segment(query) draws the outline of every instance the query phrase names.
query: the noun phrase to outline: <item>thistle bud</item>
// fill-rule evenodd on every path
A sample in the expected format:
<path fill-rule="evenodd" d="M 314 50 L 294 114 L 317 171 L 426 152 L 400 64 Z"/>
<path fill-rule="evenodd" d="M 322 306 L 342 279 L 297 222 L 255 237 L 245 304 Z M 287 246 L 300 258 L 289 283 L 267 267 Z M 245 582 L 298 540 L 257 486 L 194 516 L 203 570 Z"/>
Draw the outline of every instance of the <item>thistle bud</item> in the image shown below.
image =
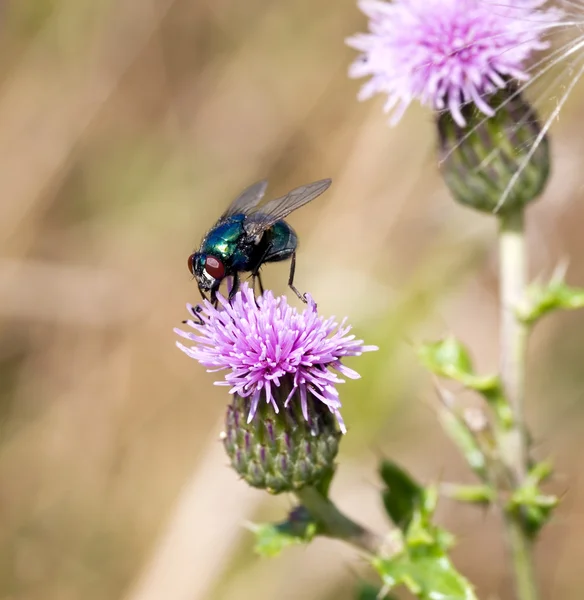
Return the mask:
<path fill-rule="evenodd" d="M 534 109 L 518 92 L 516 86 L 510 84 L 489 99 L 489 104 L 497 108 L 493 117 L 486 117 L 471 104 L 467 104 L 461 108 L 466 127 L 456 123 L 451 113 L 447 112 L 440 114 L 437 119 L 441 170 L 448 188 L 457 202 L 484 212 L 503 213 L 517 209 L 536 199 L 544 189 L 550 170 L 549 145 L 547 136 L 542 134 L 541 127 Z"/>
<path fill-rule="evenodd" d="M 284 406 L 280 394 L 276 392 L 278 413 L 272 404 L 261 402 L 253 419 L 248 423 L 249 399 L 235 394 L 227 409 L 225 425 L 226 429 L 223 439 L 224 446 L 234 469 L 249 485 L 277 494 L 283 492 L 298 490 L 306 486 L 314 486 L 332 474 L 341 434 L 335 415 L 321 402 L 308 395 L 306 404 L 307 414 L 302 413 L 301 403 L 293 401 Z"/>

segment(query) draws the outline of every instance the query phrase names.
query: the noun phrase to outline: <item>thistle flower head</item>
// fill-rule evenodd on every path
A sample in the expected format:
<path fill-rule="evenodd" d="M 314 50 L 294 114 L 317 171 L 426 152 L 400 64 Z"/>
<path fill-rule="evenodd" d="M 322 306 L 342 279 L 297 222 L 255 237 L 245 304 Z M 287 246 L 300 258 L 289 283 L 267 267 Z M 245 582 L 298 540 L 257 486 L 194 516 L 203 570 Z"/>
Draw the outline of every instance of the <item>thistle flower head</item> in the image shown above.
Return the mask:
<path fill-rule="evenodd" d="M 257 299 L 249 286 L 245 283 L 230 303 L 218 295 L 220 306 L 216 309 L 206 300 L 199 313 L 191 305 L 187 305 L 194 318 L 187 322 L 196 332 L 185 332 L 176 328 L 176 333 L 194 344 L 189 346 L 177 342 L 178 348 L 207 367 L 209 372 L 226 371 L 224 379 L 216 384 L 230 386 L 230 393 L 249 400 L 248 423 L 254 418 L 260 402 L 271 404 L 275 412 L 293 402 L 298 402 L 304 419 L 309 420 L 309 399 L 320 402 L 336 417 L 341 431 L 346 432 L 340 412 L 341 405 L 336 385 L 343 382 L 338 374 L 357 379 L 359 374 L 341 363 L 342 357 L 357 356 L 366 351 L 375 350 L 375 346 L 365 346 L 362 341 L 349 334 L 350 328 L 344 320 L 339 324 L 332 318 L 325 319 L 318 315 L 315 303 L 310 299 L 303 311 L 299 312 L 288 304 L 285 296 L 275 297 L 269 290 Z"/>
<path fill-rule="evenodd" d="M 549 44 L 542 40 L 544 30 L 561 16 L 558 10 L 540 8 L 546 0 L 393 0 L 389 2 L 378 0 L 360 0 L 359 7 L 369 18 L 369 33 L 355 35 L 347 40 L 348 45 L 362 52 L 361 56 L 351 65 L 349 73 L 352 77 L 372 76 L 362 88 L 359 97 L 362 101 L 378 93 L 387 94 L 386 112 L 391 112 L 391 124 L 397 123 L 411 102 L 416 99 L 438 111 L 449 110 L 457 125 L 464 126 L 466 122 L 460 107 L 472 101 L 486 116 L 492 116 L 494 111 L 484 98 L 497 90 L 504 88 L 508 79 L 527 80 L 526 61 L 533 52 L 547 48 Z"/>

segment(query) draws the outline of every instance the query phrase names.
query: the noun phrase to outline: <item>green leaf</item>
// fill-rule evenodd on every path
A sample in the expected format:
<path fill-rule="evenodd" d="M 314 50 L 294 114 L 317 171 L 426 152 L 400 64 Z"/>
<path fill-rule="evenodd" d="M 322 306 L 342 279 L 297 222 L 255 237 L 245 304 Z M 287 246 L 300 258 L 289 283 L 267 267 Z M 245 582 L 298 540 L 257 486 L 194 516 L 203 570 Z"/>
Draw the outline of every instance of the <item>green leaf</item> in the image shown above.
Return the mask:
<path fill-rule="evenodd" d="M 389 460 L 383 460 L 379 469 L 380 475 L 385 485 L 382 494 L 383 501 L 386 511 L 394 523 L 403 530 L 407 528 L 411 520 L 414 509 L 419 504 L 423 488 L 417 484 L 409 474 L 395 463 Z"/>
<path fill-rule="evenodd" d="M 445 432 L 459 449 L 463 455 L 471 469 L 481 478 L 485 478 L 487 474 L 486 461 L 485 455 L 479 445 L 475 436 L 463 419 L 458 415 L 446 407 L 442 407 L 438 412 L 438 417 Z"/>
<path fill-rule="evenodd" d="M 461 342 L 450 336 L 443 340 L 424 344 L 419 348 L 418 353 L 420 359 L 427 369 L 436 375 L 457 381 L 466 387 L 487 395 L 491 395 L 499 391 L 501 387 L 498 377 L 494 375 L 488 376 L 477 376 L 474 372 L 469 352 Z"/>
<path fill-rule="evenodd" d="M 297 507 L 290 514 L 288 519 L 281 523 L 250 524 L 250 529 L 255 535 L 256 540 L 254 550 L 260 555 L 266 557 L 273 557 L 279 555 L 284 548 L 293 545 L 304 544 L 310 542 L 318 532 L 317 524 L 312 520 L 308 512 L 304 507 Z"/>
<path fill-rule="evenodd" d="M 361 582 L 358 586 L 356 596 L 356 600 L 395 600 L 394 596 L 382 595 L 382 590 L 378 586 L 374 586 L 367 583 Z"/>
<path fill-rule="evenodd" d="M 427 343 L 421 346 L 419 350 L 419 356 L 428 369 L 437 374 L 442 376 L 454 378 L 462 377 L 473 373 L 473 367 L 470 355 L 466 349 L 456 338 L 449 336 L 448 338 L 435 342 Z"/>
<path fill-rule="evenodd" d="M 404 553 L 392 559 L 375 559 L 373 565 L 379 574 L 386 589 L 391 590 L 401 585 L 405 586 L 413 594 L 421 600 L 476 600 L 473 587 L 462 575 L 457 572 L 450 560 L 442 551 L 429 551 L 424 554 L 416 556 Z"/>
<path fill-rule="evenodd" d="M 442 483 L 440 487 L 440 493 L 449 498 L 462 502 L 472 504 L 478 504 L 489 505 L 495 498 L 495 493 L 488 485 L 472 485 L 449 483 Z"/>
<path fill-rule="evenodd" d="M 535 465 L 529 473 L 523 485 L 515 490 L 508 503 L 507 508 L 515 517 L 520 519 L 525 530 L 532 538 L 536 536 L 544 524 L 548 522 L 553 510 L 558 505 L 558 500 L 557 496 L 544 494 L 540 489 L 541 482 L 551 474 L 551 465 L 546 462 L 542 462 Z"/>
<path fill-rule="evenodd" d="M 551 462 L 547 461 L 542 461 L 534 465 L 528 473 L 527 480 L 534 485 L 538 485 L 548 478 L 553 472 L 553 468 Z"/>
<path fill-rule="evenodd" d="M 442 551 L 446 551 L 452 547 L 454 542 L 453 536 L 448 532 L 436 526 L 432 521 L 437 505 L 439 497 L 438 487 L 434 486 L 429 486 L 422 489 L 420 501 L 413 514 L 411 521 L 404 538 L 405 546 L 411 551 L 415 551 L 420 548 L 436 548 Z"/>
<path fill-rule="evenodd" d="M 439 376 L 459 382 L 467 388 L 479 392 L 487 401 L 493 410 L 498 422 L 505 428 L 511 427 L 513 423 L 513 413 L 504 395 L 499 377 L 495 375 L 481 376 L 474 373 L 471 359 L 468 351 L 461 342 L 451 336 L 443 340 L 422 345 L 418 350 L 418 354 L 422 362 L 430 371 Z"/>
<path fill-rule="evenodd" d="M 545 286 L 534 284 L 529 287 L 527 294 L 527 305 L 524 309 L 519 311 L 519 315 L 524 322 L 528 324 L 533 324 L 543 316 L 556 310 L 571 310 L 584 308 L 584 288 L 573 288 L 569 286 L 561 279 L 556 279 L 551 281 Z"/>
<path fill-rule="evenodd" d="M 426 488 L 418 488 L 418 500 L 413 511 L 409 525 L 403 535 L 403 549 L 390 558 L 375 557 L 372 563 L 382 579 L 384 591 L 390 591 L 399 586 L 404 586 L 421 600 L 476 600 L 472 585 L 456 571 L 446 553 L 454 541 L 452 535 L 432 522 L 438 499 L 438 490 L 434 485 Z"/>

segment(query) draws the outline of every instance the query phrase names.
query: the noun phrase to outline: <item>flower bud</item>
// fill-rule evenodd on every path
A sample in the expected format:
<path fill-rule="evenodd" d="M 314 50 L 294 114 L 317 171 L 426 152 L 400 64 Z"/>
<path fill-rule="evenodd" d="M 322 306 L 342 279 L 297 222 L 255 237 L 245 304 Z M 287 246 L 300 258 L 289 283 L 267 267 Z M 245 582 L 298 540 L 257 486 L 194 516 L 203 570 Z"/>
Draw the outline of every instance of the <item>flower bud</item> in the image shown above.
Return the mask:
<path fill-rule="evenodd" d="M 273 404 L 261 401 L 253 418 L 248 424 L 250 399 L 234 394 L 226 414 L 226 430 L 222 440 L 233 467 L 249 485 L 266 490 L 274 494 L 301 489 L 306 486 L 314 486 L 331 475 L 341 435 L 335 415 L 319 400 L 312 398 L 309 392 L 307 399 L 307 415 L 302 414 L 301 402 L 294 399 L 285 407 L 282 399 L 287 397 L 280 388 L 273 393 L 278 409 L 277 414 Z"/>
<path fill-rule="evenodd" d="M 471 104 L 467 104 L 460 109 L 467 124 L 464 128 L 455 122 L 450 112 L 441 113 L 437 119 L 441 170 L 448 188 L 457 202 L 484 212 L 504 213 L 521 207 L 536 199 L 544 189 L 550 170 L 549 145 L 547 136 L 541 134 L 541 127 L 534 109 L 517 91 L 517 87 L 508 82 L 507 87 L 491 97 L 488 104 L 497 108 L 493 117 L 486 117 Z"/>

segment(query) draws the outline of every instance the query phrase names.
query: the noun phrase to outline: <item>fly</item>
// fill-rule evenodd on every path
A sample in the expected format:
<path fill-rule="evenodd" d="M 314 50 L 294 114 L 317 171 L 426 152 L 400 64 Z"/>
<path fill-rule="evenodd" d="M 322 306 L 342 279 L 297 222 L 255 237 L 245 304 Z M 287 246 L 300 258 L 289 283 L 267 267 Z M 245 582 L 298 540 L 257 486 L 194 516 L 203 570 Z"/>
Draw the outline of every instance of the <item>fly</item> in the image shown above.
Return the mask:
<path fill-rule="evenodd" d="M 188 268 L 196 279 L 202 298 L 207 299 L 207 292 L 213 304 L 217 304 L 216 293 L 222 281 L 230 276 L 234 279 L 229 295 L 230 301 L 238 290 L 241 273 L 250 272 L 254 285 L 258 281 L 261 294 L 264 290 L 260 275 L 260 267 L 266 263 L 291 259 L 288 286 L 305 303 L 305 295 L 300 293 L 294 284 L 298 238 L 292 227 L 284 220 L 289 214 L 313 200 L 326 191 L 331 184 L 331 179 L 324 179 L 294 189 L 284 196 L 259 205 L 267 189 L 267 180 L 255 183 L 240 194 L 205 236 L 198 251 L 188 257 Z"/>

